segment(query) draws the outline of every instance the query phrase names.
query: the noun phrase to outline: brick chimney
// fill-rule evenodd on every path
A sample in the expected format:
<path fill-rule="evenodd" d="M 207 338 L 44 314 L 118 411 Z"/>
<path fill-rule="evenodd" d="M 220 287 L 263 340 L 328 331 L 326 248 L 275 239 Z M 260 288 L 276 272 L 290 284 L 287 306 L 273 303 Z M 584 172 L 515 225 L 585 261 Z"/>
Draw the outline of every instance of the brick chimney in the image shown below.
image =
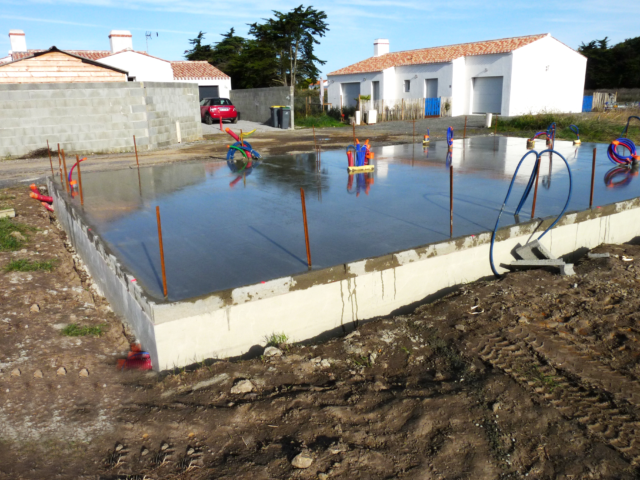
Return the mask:
<path fill-rule="evenodd" d="M 110 43 L 110 49 L 112 53 L 119 52 L 125 50 L 132 50 L 132 35 L 130 31 L 120 30 L 112 30 L 109 35 Z"/>
<path fill-rule="evenodd" d="M 389 53 L 389 40 L 387 39 L 380 38 L 374 40 L 374 57 L 376 57 Z"/>
<path fill-rule="evenodd" d="M 11 53 L 22 52 L 27 52 L 25 32 L 21 30 L 10 30 L 9 34 L 11 49 Z"/>

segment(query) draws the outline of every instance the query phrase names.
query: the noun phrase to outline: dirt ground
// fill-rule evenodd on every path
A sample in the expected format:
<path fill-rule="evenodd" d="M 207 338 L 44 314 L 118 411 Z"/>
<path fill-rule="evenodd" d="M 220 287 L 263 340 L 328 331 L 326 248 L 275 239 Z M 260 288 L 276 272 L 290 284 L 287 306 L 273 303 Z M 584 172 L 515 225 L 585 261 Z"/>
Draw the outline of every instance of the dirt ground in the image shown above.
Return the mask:
<path fill-rule="evenodd" d="M 635 245 L 602 245 L 594 251 L 611 253 L 609 258 L 578 260 L 575 276 L 563 277 L 544 271 L 515 272 L 500 279 L 469 284 L 443 299 L 422 306 L 409 315 L 384 318 L 362 324 L 350 334 L 320 344 L 282 345 L 257 359 L 207 362 L 174 372 L 153 373 L 115 370 L 133 339 L 97 293 L 52 216 L 28 196 L 27 187 L 0 190 L 1 203 L 14 206 L 18 215 L 13 221 L 32 226 L 19 250 L 0 252 L 0 479 L 389 479 L 499 479 L 514 478 L 557 479 L 638 479 L 640 457 L 639 312 L 640 247 Z M 53 272 L 6 272 L 5 267 L 13 259 L 57 260 Z M 102 328 L 103 336 L 64 336 L 64 328 L 71 324 Z"/>
<path fill-rule="evenodd" d="M 223 135 L 205 135 L 203 141 L 160 149 L 149 152 L 139 152 L 139 163 L 143 166 L 184 161 L 203 160 L 225 160 L 231 136 Z M 267 132 L 257 132 L 248 138 L 253 147 L 263 155 L 293 154 L 314 152 L 313 130 L 308 129 L 292 130 L 283 130 L 277 133 Z M 4 160 L 0 160 L 0 188 L 12 186 L 22 182 L 27 184 L 51 174 L 51 167 L 45 148 L 36 152 L 35 158 Z M 397 121 L 368 126 L 356 126 L 356 136 L 362 140 L 369 138 L 373 146 L 393 145 L 413 141 L 413 122 L 405 121 Z M 421 119 L 415 122 L 415 141 L 420 142 L 423 135 L 429 130 L 432 139 L 442 139 L 446 137 L 446 129 L 450 126 L 454 126 L 456 138 L 460 138 L 464 132 L 464 117 Z M 89 155 L 87 160 L 82 165 L 83 172 L 134 167 L 136 163 L 134 151 L 129 153 L 106 155 Z M 349 127 L 316 129 L 316 140 L 323 149 L 342 149 L 353 142 L 353 130 Z M 490 130 L 484 128 L 484 116 L 469 116 L 466 134 L 470 136 L 491 134 Z M 56 146 L 52 146 L 53 164 L 56 171 L 58 163 Z M 76 156 L 71 152 L 66 152 L 69 161 Z M 235 130 L 239 130 L 232 125 L 225 124 Z"/>

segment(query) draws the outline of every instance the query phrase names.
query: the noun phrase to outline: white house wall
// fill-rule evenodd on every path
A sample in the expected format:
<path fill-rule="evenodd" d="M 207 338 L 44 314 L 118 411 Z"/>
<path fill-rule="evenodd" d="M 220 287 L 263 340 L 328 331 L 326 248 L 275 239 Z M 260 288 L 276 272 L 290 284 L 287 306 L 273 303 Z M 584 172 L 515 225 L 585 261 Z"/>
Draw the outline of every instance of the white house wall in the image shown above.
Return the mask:
<path fill-rule="evenodd" d="M 382 98 L 386 98 L 387 93 L 389 76 L 383 72 L 374 72 L 370 73 L 366 73 L 342 75 L 328 76 L 328 101 L 334 107 L 341 108 L 341 96 L 342 92 L 341 83 L 360 83 L 360 95 L 373 95 L 372 81 L 380 81 L 380 90 Z M 343 99 L 343 104 L 347 105 L 347 101 Z"/>
<path fill-rule="evenodd" d="M 464 84 L 463 90 L 459 96 L 457 91 L 454 103 L 461 103 L 462 109 L 461 115 L 467 115 L 472 114 L 473 96 L 473 79 L 477 77 L 503 77 L 501 115 L 508 115 L 510 103 L 511 88 L 512 54 L 491 54 L 489 55 L 482 55 L 465 57 Z"/>
<path fill-rule="evenodd" d="M 175 81 L 187 83 L 196 83 L 200 86 L 218 86 L 219 96 L 222 98 L 229 98 L 231 89 L 231 78 L 227 79 L 221 79 L 199 80 L 186 80 L 180 79 Z"/>
<path fill-rule="evenodd" d="M 466 89 L 468 86 L 465 80 L 466 74 L 465 58 L 461 57 L 453 60 L 451 63 L 452 67 L 452 86 L 451 95 L 452 99 L 451 114 L 453 116 L 465 115 L 465 105 L 464 100 L 467 95 Z"/>
<path fill-rule="evenodd" d="M 99 63 L 111 66 L 128 72 L 129 77 L 135 77 L 135 81 L 174 82 L 173 70 L 169 62 L 132 51 L 124 51 L 98 60 Z"/>
<path fill-rule="evenodd" d="M 513 52 L 513 68 L 511 102 L 508 115 L 518 115 L 548 111 L 567 113 L 581 112 L 586 70 L 586 58 L 553 38 L 548 36 L 519 49 Z"/>
<path fill-rule="evenodd" d="M 426 64 L 395 67 L 396 78 L 394 95 L 388 98 L 403 99 L 414 99 L 425 98 L 425 80 L 430 79 L 438 79 L 438 97 L 447 96 L 451 96 L 452 84 L 452 63 L 438 63 L 436 64 Z M 404 92 L 404 86 L 405 80 L 410 80 L 410 92 Z"/>

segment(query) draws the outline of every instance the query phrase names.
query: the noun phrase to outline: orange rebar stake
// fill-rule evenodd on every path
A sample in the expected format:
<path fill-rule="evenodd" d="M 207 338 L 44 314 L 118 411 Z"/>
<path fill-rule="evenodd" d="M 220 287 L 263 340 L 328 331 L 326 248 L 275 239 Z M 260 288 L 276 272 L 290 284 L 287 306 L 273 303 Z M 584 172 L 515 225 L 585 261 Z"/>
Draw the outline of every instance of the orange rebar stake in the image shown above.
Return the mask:
<path fill-rule="evenodd" d="M 157 221 L 159 242 L 159 246 L 161 262 L 162 277 L 163 285 L 163 289 L 164 297 L 167 298 L 168 294 L 167 289 L 167 285 L 165 264 L 163 244 L 162 231 L 161 223 L 160 210 L 159 206 L 156 206 Z"/>
<path fill-rule="evenodd" d="M 78 181 L 79 189 L 81 204 L 82 205 L 84 204 L 83 197 L 83 192 L 81 174 L 80 160 L 78 155 L 76 155 L 77 161 L 77 165 Z"/>
<path fill-rule="evenodd" d="M 52 175 L 52 182 L 53 180 L 54 172 L 53 170 L 51 154 L 50 148 L 48 140 L 47 141 L 47 146 L 50 163 Z"/>
<path fill-rule="evenodd" d="M 308 268 L 311 269 L 312 266 L 310 249 L 309 236 L 306 211 L 305 194 L 303 188 L 300 188 L 301 199 L 303 218 L 305 236 L 306 248 L 308 264 Z"/>

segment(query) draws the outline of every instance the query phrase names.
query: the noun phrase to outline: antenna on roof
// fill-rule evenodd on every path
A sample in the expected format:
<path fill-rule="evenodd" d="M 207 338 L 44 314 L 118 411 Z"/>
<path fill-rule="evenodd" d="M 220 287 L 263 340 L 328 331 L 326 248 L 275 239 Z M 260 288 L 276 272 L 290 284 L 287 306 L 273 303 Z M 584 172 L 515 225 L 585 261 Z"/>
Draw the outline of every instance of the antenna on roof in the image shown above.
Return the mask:
<path fill-rule="evenodd" d="M 157 38 L 158 36 L 158 32 L 152 32 L 148 31 L 145 33 L 146 41 L 146 53 L 149 53 L 148 48 L 148 41 L 153 38 L 154 33 Z"/>

